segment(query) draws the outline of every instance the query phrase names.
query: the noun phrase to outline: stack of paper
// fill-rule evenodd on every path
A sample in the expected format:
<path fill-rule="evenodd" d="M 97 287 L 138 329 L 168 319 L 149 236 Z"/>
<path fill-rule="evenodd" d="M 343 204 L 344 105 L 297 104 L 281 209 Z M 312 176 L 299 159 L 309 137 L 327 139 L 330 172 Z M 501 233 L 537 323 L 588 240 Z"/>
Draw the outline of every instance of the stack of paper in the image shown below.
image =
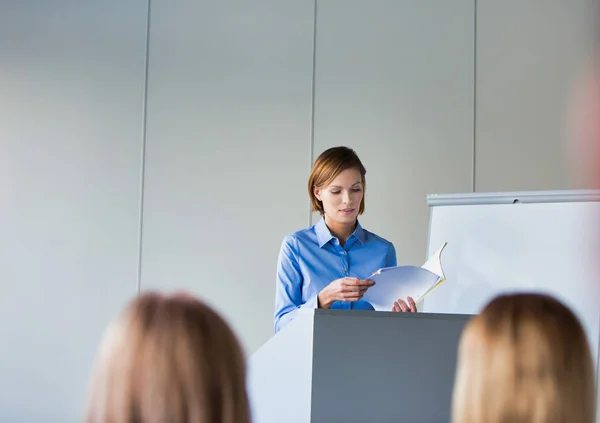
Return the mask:
<path fill-rule="evenodd" d="M 412 266 L 399 266 L 379 269 L 376 273 L 369 278 L 376 283 L 373 287 L 369 288 L 363 297 L 363 300 L 368 301 L 377 311 L 391 311 L 395 302 L 399 299 L 406 301 L 407 297 L 412 297 L 415 302 L 418 303 L 438 286 L 445 281 L 445 277 L 441 262 L 441 254 L 447 243 L 444 243 L 441 248 L 434 253 L 422 267 Z"/>

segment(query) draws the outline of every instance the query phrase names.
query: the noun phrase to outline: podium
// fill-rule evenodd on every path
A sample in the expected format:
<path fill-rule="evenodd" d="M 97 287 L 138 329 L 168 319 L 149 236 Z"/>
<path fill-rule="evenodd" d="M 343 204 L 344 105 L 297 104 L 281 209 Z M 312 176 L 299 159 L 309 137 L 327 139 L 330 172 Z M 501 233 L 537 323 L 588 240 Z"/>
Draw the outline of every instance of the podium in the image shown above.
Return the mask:
<path fill-rule="evenodd" d="M 420 313 L 401 313 L 349 310 L 301 309 L 295 319 L 264 344 L 248 361 L 248 393 L 252 410 L 253 423 L 353 423 L 403 422 L 418 423 L 450 423 L 451 402 L 459 340 L 463 329 L 471 315 Z"/>

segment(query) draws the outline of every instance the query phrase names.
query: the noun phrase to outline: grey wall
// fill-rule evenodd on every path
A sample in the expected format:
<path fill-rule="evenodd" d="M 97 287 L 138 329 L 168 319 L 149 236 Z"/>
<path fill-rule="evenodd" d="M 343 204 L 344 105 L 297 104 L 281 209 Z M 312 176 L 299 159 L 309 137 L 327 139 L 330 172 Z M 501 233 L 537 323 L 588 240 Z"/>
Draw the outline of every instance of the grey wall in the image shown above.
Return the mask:
<path fill-rule="evenodd" d="M 139 235 L 142 113 L 144 87 L 146 1 L 21 1 L 2 1 L 0 15 L 0 166 L 2 190 L 0 223 L 0 422 L 79 422 L 87 386 L 89 368 L 102 332 L 108 321 L 136 291 Z"/>
<path fill-rule="evenodd" d="M 372 0 L 366 8 L 363 0 L 328 0 L 318 1 L 315 86 L 314 157 L 327 148 L 336 145 L 348 145 L 355 148 L 367 170 L 366 213 L 359 219 L 364 227 L 385 237 L 395 244 L 399 263 L 422 264 L 426 253 L 426 237 L 429 217 L 426 202 L 427 194 L 435 192 L 463 192 L 472 190 L 473 120 L 474 2 L 470 0 L 451 1 L 435 0 Z"/>
<path fill-rule="evenodd" d="M 419 263 L 424 259 L 428 222 L 425 195 L 435 192 L 560 188 L 572 186 L 564 154 L 560 120 L 569 85 L 591 45 L 588 4 L 581 0 L 573 2 L 461 0 L 346 1 L 336 0 L 276 0 L 203 2 L 152 0 L 148 27 L 148 0 L 94 2 L 7 0 L 0 2 L 0 246 L 0 421 L 75 422 L 81 413 L 91 361 L 104 326 L 139 289 L 189 289 L 214 305 L 233 325 L 250 354 L 271 336 L 275 265 L 282 236 L 309 225 L 312 220 L 305 185 L 312 160 L 328 146 L 343 144 L 355 147 L 368 169 L 367 211 L 362 224 L 397 244 L 400 263 Z"/>
<path fill-rule="evenodd" d="M 310 158 L 313 2 L 295 0 L 225 1 L 201 3 L 184 0 L 154 0 L 152 4 L 144 210 L 142 288 L 187 289 L 203 297 L 221 311 L 236 328 L 250 353 L 273 333 L 274 279 L 278 248 L 284 234 L 306 225 L 307 215 L 304 182 Z"/>
<path fill-rule="evenodd" d="M 575 77 L 591 53 L 593 47 L 598 45 L 597 33 L 593 25 L 598 21 L 597 0 L 573 0 L 568 2 L 560 0 L 477 0 L 476 97 L 476 179 L 476 191 L 494 191 L 584 188 L 582 180 L 571 177 L 582 170 L 568 167 L 567 110 Z"/>

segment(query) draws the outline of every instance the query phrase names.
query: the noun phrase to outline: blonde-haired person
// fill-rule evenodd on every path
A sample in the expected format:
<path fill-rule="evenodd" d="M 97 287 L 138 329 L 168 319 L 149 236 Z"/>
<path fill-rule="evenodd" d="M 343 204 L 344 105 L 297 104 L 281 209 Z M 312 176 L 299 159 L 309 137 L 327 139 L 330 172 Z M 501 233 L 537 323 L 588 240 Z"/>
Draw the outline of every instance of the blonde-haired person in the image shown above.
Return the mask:
<path fill-rule="evenodd" d="M 276 294 L 274 320 L 275 332 L 280 330 L 293 319 L 299 308 L 374 309 L 371 305 L 362 299 L 364 294 L 374 283 L 368 279 L 379 268 L 395 266 L 397 260 L 395 247 L 391 242 L 363 228 L 357 218 L 365 211 L 366 170 L 355 151 L 349 147 L 339 146 L 325 150 L 316 160 L 308 178 L 308 193 L 312 203 L 312 210 L 321 213 L 321 219 L 313 226 L 285 236 L 281 246 L 277 266 Z M 410 296 L 406 302 L 399 298 L 391 311 L 402 312 L 416 312 L 416 305 Z"/>
<path fill-rule="evenodd" d="M 96 368 L 91 381 L 91 389 L 84 423 L 250 423 L 250 416 L 245 381 L 245 360 L 241 346 L 227 323 L 212 309 L 197 299 L 184 293 L 169 296 L 149 292 L 141 295 L 132 302 L 108 329 L 101 346 Z"/>
<path fill-rule="evenodd" d="M 492 300 L 481 312 L 468 323 L 461 338 L 453 397 L 452 423 L 593 423 L 595 419 L 595 399 L 594 368 L 586 335 L 578 319 L 567 307 L 552 297 L 543 294 L 522 293 L 500 296 Z"/>

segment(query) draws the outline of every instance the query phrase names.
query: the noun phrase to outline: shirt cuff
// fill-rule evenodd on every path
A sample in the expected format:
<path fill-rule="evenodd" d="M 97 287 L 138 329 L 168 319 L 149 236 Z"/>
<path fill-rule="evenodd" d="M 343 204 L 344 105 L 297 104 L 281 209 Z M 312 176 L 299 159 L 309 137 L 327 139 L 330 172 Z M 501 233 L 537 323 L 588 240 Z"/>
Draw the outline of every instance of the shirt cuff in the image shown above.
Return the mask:
<path fill-rule="evenodd" d="M 307 301 L 301 306 L 304 308 L 318 309 L 318 294 L 316 294 L 307 299 Z"/>

